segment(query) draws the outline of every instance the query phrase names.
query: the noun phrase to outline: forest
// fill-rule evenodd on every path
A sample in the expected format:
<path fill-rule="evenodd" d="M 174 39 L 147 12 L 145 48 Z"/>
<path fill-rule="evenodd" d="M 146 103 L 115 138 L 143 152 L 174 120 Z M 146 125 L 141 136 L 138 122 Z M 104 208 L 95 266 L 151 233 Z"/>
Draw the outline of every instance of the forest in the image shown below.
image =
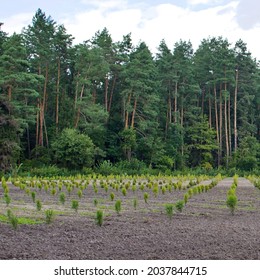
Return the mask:
<path fill-rule="evenodd" d="M 260 72 L 259 63 L 251 54 L 245 42 L 239 40 L 233 45 L 223 37 L 211 37 L 203 39 L 195 52 L 191 42 L 182 40 L 169 47 L 163 39 L 158 46 L 157 54 L 153 54 L 146 43 L 141 41 L 136 46 L 132 44 L 131 34 L 127 34 L 118 42 L 114 42 L 107 28 L 100 30 L 80 44 L 73 44 L 74 39 L 67 31 L 64 25 L 60 25 L 38 8 L 29 26 L 23 28 L 21 34 L 7 34 L 1 29 L 0 34 L 0 173 L 14 175 L 18 173 L 28 175 L 59 175 L 77 172 L 87 173 L 98 172 L 104 175 L 124 173 L 160 173 L 183 172 L 187 170 L 200 170 L 211 173 L 215 170 L 259 172 L 260 160 Z"/>

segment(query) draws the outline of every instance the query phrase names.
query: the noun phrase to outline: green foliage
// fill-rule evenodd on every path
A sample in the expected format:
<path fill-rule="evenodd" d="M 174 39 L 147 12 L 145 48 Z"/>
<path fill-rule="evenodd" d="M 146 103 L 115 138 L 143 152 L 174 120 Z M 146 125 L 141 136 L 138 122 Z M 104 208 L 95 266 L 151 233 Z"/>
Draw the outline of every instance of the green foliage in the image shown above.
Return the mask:
<path fill-rule="evenodd" d="M 96 215 L 96 221 L 97 225 L 102 226 L 104 219 L 104 214 L 102 210 L 97 210 Z"/>
<path fill-rule="evenodd" d="M 143 195 L 143 196 L 145 203 L 149 203 L 148 202 L 149 195 L 146 191 Z"/>
<path fill-rule="evenodd" d="M 64 206 L 66 198 L 65 193 L 61 192 L 63 193 L 60 193 L 59 198 L 59 200 Z"/>
<path fill-rule="evenodd" d="M 40 200 L 37 200 L 36 203 L 36 207 L 37 211 L 41 211 L 42 208 L 42 204 Z"/>
<path fill-rule="evenodd" d="M 76 200 L 72 200 L 71 205 L 72 209 L 74 209 L 77 213 L 79 206 L 79 202 Z"/>
<path fill-rule="evenodd" d="M 16 230 L 18 227 L 18 222 L 19 222 L 17 217 L 12 213 L 10 209 L 9 209 L 7 213 L 7 215 L 8 219 L 14 230 Z"/>
<path fill-rule="evenodd" d="M 237 203 L 237 196 L 233 193 L 231 194 L 229 194 L 227 198 L 226 203 L 230 210 L 233 216 L 234 214 L 234 213 Z"/>
<path fill-rule="evenodd" d="M 121 200 L 117 200 L 115 203 L 115 209 L 118 215 L 120 213 L 121 209 Z"/>
<path fill-rule="evenodd" d="M 4 196 L 4 200 L 6 204 L 6 206 L 10 206 L 9 205 L 11 202 L 11 198 L 9 194 L 7 193 L 5 193 Z"/>
<path fill-rule="evenodd" d="M 112 202 L 113 201 L 115 197 L 115 195 L 112 191 L 110 194 L 110 198 Z"/>
<path fill-rule="evenodd" d="M 174 212 L 174 205 L 172 204 L 167 204 L 165 205 L 165 209 L 167 216 L 171 219 L 172 219 Z"/>
<path fill-rule="evenodd" d="M 184 208 L 185 202 L 182 200 L 180 200 L 175 203 L 175 207 L 177 211 L 182 212 L 183 208 Z"/>
<path fill-rule="evenodd" d="M 49 223 L 53 222 L 54 218 L 54 211 L 52 209 L 49 209 L 45 210 L 45 219 L 47 224 L 51 224 Z"/>
<path fill-rule="evenodd" d="M 75 129 L 64 129 L 59 137 L 54 141 L 52 146 L 54 153 L 55 158 L 60 165 L 70 169 L 82 169 L 84 165 L 84 167 L 91 167 L 94 162 L 94 145 L 91 139 L 86 135 L 78 133 Z"/>
<path fill-rule="evenodd" d="M 136 198 L 135 198 L 133 202 L 133 206 L 136 211 L 137 207 L 138 202 Z"/>

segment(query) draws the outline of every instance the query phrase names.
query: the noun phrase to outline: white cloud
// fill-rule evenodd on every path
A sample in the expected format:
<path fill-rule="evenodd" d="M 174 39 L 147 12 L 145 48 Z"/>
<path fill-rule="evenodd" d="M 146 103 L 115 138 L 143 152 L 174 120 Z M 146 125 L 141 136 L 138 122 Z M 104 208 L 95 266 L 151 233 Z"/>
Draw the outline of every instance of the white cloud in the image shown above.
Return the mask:
<path fill-rule="evenodd" d="M 213 1 L 211 0 L 188 0 L 188 3 L 191 5 L 206 4 L 210 3 L 211 2 Z"/>
<path fill-rule="evenodd" d="M 34 13 L 20 13 L 22 14 L 17 14 L 7 18 L 3 18 L 2 21 L 4 24 L 2 28 L 3 31 L 9 33 L 7 34 L 12 35 L 14 32 L 19 33 L 20 33 L 22 29 L 30 24 L 33 16 L 34 16 Z"/>

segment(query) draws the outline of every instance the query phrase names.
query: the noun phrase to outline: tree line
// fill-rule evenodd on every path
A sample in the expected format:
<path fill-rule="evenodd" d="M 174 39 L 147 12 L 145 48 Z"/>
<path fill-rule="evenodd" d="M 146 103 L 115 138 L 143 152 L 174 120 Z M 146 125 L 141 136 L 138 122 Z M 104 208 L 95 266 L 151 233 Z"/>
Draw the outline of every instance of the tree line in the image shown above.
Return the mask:
<path fill-rule="evenodd" d="M 164 171 L 200 167 L 208 170 L 219 167 L 252 170 L 258 168 L 260 161 L 260 77 L 259 63 L 250 53 L 245 42 L 238 40 L 233 47 L 224 37 L 212 37 L 202 40 L 197 50 L 193 50 L 191 42 L 181 40 L 175 43 L 172 50 L 163 39 L 154 56 L 144 41 L 134 47 L 130 34 L 125 35 L 120 42 L 114 42 L 106 28 L 95 33 L 93 37 L 77 45 L 73 45 L 73 39 L 64 26 L 57 23 L 39 8 L 34 16 L 30 25 L 24 28 L 20 34 L 9 35 L 0 30 L 0 168 L 3 173 L 9 172 L 22 163 L 28 168 L 55 165 L 69 169 L 91 168 L 105 164 L 109 165 L 130 163 Z"/>

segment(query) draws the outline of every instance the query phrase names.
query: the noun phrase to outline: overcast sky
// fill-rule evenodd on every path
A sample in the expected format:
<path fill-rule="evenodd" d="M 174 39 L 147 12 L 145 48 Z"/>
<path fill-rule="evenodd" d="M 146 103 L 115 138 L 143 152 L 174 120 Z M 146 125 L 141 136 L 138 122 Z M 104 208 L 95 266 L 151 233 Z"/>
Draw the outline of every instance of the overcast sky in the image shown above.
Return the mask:
<path fill-rule="evenodd" d="M 154 54 L 161 40 L 164 38 L 169 48 L 173 49 L 174 43 L 180 40 L 191 40 L 195 51 L 202 39 L 215 36 L 222 36 L 228 39 L 230 43 L 234 43 L 240 38 L 246 43 L 253 56 L 260 60 L 260 0 L 152 0 L 148 1 L 138 0 L 23 0 L 0 0 L 0 22 L 5 22 L 1 29 L 10 34 L 14 32 L 20 32 L 22 28 L 30 24 L 33 16 L 39 7 L 45 12 L 47 16 L 51 16 L 58 24 L 64 24 L 68 32 L 75 37 L 74 43 L 79 43 L 91 38 L 97 30 L 101 30 L 106 26 L 115 41 L 121 40 L 122 36 L 131 32 L 134 43 L 136 44 L 141 40 L 146 42 Z"/>

